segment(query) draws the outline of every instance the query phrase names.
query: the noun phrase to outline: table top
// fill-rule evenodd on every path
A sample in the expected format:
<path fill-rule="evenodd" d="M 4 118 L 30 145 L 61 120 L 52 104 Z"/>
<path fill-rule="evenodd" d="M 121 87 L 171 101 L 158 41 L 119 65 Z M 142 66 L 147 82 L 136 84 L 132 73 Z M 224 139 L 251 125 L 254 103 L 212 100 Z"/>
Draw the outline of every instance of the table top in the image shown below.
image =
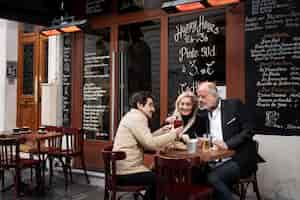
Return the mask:
<path fill-rule="evenodd" d="M 206 151 L 204 151 L 201 149 L 199 147 L 195 153 L 190 153 L 186 150 L 171 149 L 166 151 L 160 151 L 159 154 L 165 157 L 173 158 L 177 158 L 182 159 L 180 158 L 187 159 L 199 159 L 199 161 L 203 162 L 207 162 L 216 160 L 230 157 L 234 155 L 236 151 L 232 150 L 214 149 L 212 149 L 212 148 Z"/>
<path fill-rule="evenodd" d="M 31 131 L 31 133 L 21 134 L 23 133 L 17 133 L 17 134 L 11 131 L 4 131 L 0 132 L 0 138 L 7 139 L 15 138 L 21 141 L 20 150 L 22 152 L 27 153 L 31 152 L 35 152 L 37 148 L 37 143 L 40 141 L 46 140 L 52 137 L 54 137 L 62 135 L 62 133 L 56 132 L 46 132 L 42 134 L 37 131 Z"/>

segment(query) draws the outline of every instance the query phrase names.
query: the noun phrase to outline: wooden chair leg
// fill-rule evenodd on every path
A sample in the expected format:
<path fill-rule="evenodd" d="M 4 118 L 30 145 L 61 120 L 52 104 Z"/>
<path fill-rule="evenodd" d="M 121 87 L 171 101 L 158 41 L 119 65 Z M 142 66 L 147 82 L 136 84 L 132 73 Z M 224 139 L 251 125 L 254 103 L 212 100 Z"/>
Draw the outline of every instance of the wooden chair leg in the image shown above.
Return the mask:
<path fill-rule="evenodd" d="M 85 161 L 83 153 L 80 158 L 81 158 L 81 162 L 82 168 L 83 168 L 87 183 L 90 184 L 90 182 L 89 177 L 87 173 Z"/>
<path fill-rule="evenodd" d="M 111 200 L 116 200 L 116 192 L 115 191 L 111 191 Z"/>
<path fill-rule="evenodd" d="M 107 186 L 105 186 L 104 195 L 104 200 L 109 200 L 109 192 L 107 188 Z"/>
<path fill-rule="evenodd" d="M 65 189 L 67 192 L 68 186 L 68 168 L 64 162 L 62 157 L 59 157 L 60 162 L 61 162 L 64 174 L 65 182 Z"/>
<path fill-rule="evenodd" d="M 33 170 L 31 166 L 30 171 L 30 181 L 32 184 L 33 178 Z M 30 159 L 33 159 L 33 156 L 30 152 L 30 156 L 29 154 Z"/>
<path fill-rule="evenodd" d="M 49 160 L 49 185 L 51 186 L 52 185 L 53 171 L 53 159 L 50 155 Z"/>
<path fill-rule="evenodd" d="M 20 169 L 17 168 L 15 172 L 16 173 L 14 178 L 14 182 L 15 192 L 16 197 L 19 197 L 21 193 L 20 191 L 21 175 Z"/>
<path fill-rule="evenodd" d="M 71 162 L 71 158 L 66 158 L 66 164 L 69 174 L 70 178 L 70 182 L 73 183 L 72 169 Z"/>
<path fill-rule="evenodd" d="M 257 200 L 261 200 L 261 198 L 258 186 L 257 182 L 257 178 L 255 176 L 255 181 L 252 182 L 253 186 L 253 189 L 256 194 Z"/>
<path fill-rule="evenodd" d="M 243 183 L 241 184 L 240 185 L 241 188 L 240 189 L 240 200 L 245 200 L 246 196 L 247 189 Z"/>
<path fill-rule="evenodd" d="M 45 184 L 45 176 L 42 175 L 42 169 L 43 171 L 42 167 L 44 166 L 40 165 L 37 165 L 35 169 L 36 171 L 36 179 L 37 187 L 39 191 L 39 192 L 43 194 L 44 192 L 45 187 L 43 186 L 45 186 L 44 182 Z"/>
<path fill-rule="evenodd" d="M 0 172 L 1 184 L 1 188 L 2 190 L 5 186 L 5 181 L 4 183 L 5 177 L 5 173 L 4 169 L 1 169 Z"/>

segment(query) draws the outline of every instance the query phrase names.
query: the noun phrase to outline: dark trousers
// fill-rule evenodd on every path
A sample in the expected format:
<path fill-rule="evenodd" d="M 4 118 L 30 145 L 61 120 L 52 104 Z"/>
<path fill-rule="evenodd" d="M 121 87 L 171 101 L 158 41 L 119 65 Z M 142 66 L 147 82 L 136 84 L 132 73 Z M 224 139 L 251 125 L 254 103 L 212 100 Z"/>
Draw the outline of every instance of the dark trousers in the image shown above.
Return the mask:
<path fill-rule="evenodd" d="M 216 200 L 233 200 L 233 195 L 231 191 L 231 186 L 239 179 L 240 175 L 240 169 L 237 163 L 231 160 L 230 160 L 218 166 L 214 167 L 211 168 L 209 173 L 207 175 L 207 179 L 208 183 L 212 185 L 214 187 L 215 191 L 214 195 Z"/>
<path fill-rule="evenodd" d="M 148 200 L 155 200 L 156 192 L 155 188 L 156 186 L 156 182 L 155 173 L 150 171 L 148 172 L 142 172 L 133 174 L 123 175 L 117 175 L 117 184 L 125 186 L 126 185 L 144 185 L 148 187 L 148 188 L 145 195 Z"/>

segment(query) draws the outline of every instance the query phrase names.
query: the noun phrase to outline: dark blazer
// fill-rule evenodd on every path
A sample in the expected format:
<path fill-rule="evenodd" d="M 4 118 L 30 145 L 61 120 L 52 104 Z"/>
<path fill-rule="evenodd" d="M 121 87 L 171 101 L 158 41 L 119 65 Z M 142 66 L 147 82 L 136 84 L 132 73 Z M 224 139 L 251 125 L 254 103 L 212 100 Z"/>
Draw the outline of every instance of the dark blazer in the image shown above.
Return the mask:
<path fill-rule="evenodd" d="M 246 176 L 257 169 L 256 154 L 256 150 L 255 143 L 252 138 L 253 138 L 253 131 L 252 133 L 253 126 L 249 119 L 243 105 L 241 101 L 237 99 L 227 99 L 220 101 L 221 105 L 221 114 L 222 126 L 223 138 L 229 149 L 234 149 L 237 153 L 233 156 L 233 160 L 237 162 L 241 170 L 241 177 Z M 200 124 L 197 133 L 200 136 L 205 133 L 209 133 L 209 125 L 208 112 L 204 110 L 199 110 L 198 115 L 199 121 L 198 123 Z"/>

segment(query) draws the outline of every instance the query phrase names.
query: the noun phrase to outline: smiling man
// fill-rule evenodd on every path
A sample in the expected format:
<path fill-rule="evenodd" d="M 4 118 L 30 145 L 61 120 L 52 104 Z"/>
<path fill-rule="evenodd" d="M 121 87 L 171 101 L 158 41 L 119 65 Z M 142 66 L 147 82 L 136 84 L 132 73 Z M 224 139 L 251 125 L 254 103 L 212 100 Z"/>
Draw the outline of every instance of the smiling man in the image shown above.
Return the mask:
<path fill-rule="evenodd" d="M 230 188 L 231 185 L 241 177 L 247 176 L 257 169 L 256 160 L 256 150 L 254 141 L 252 139 L 253 135 L 252 124 L 248 117 L 247 113 L 245 113 L 244 107 L 241 101 L 237 99 L 226 99 L 224 100 L 219 97 L 215 83 L 211 82 L 203 82 L 198 85 L 197 92 L 199 99 L 200 109 L 199 116 L 203 124 L 204 130 L 201 130 L 202 133 L 208 133 L 212 136 L 214 145 L 221 149 L 233 149 L 236 153 L 232 158 L 218 161 L 215 165 L 211 165 L 212 168 L 207 176 L 208 181 L 215 189 L 216 200 L 234 200 Z"/>
<path fill-rule="evenodd" d="M 156 150 L 174 141 L 182 133 L 182 127 L 174 129 L 175 128 L 164 127 L 152 133 L 151 132 L 148 123 L 152 117 L 155 110 L 153 99 L 150 93 L 142 91 L 143 92 L 138 92 L 132 95 L 130 104 L 131 110 L 127 113 L 126 113 L 120 122 L 114 141 L 113 150 L 116 151 L 124 151 L 126 154 L 126 158 L 117 162 L 117 183 L 120 185 L 145 185 L 149 186 L 149 190 L 146 193 L 148 199 L 155 200 L 155 174 L 143 164 L 144 150 Z"/>

